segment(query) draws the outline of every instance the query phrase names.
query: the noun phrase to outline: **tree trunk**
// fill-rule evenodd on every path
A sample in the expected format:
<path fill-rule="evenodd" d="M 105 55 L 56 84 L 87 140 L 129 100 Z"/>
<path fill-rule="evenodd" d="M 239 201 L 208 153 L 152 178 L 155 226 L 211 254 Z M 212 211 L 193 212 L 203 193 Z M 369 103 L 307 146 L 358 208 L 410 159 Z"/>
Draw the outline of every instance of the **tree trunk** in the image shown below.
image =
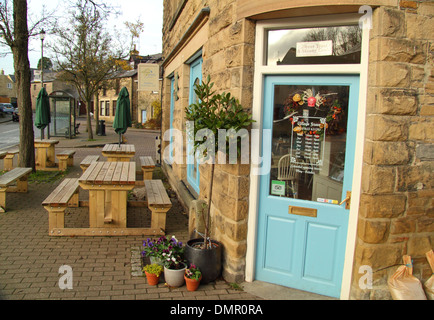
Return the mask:
<path fill-rule="evenodd" d="M 210 184 L 209 193 L 209 197 L 208 195 L 209 201 L 207 211 L 206 219 L 205 224 L 205 233 L 204 244 L 205 244 L 204 248 L 206 249 L 208 248 L 207 243 L 207 238 L 210 237 L 210 232 L 211 234 L 210 227 L 211 229 L 210 222 L 210 213 L 212 201 L 213 182 L 214 176 L 215 165 L 214 160 L 211 165 Z M 212 244 L 210 238 L 209 245 L 209 249 L 211 248 Z"/>
<path fill-rule="evenodd" d="M 90 98 L 87 102 L 86 100 L 87 108 L 86 106 L 87 114 L 87 124 L 88 136 L 88 140 L 93 140 L 93 136 L 91 120 L 90 113 L 90 107 L 91 103 Z"/>
<path fill-rule="evenodd" d="M 97 136 L 100 129 L 99 128 L 99 90 L 95 95 L 94 99 L 95 101 L 94 111 L 95 125 L 96 129 L 95 133 Z"/>
<path fill-rule="evenodd" d="M 34 132 L 33 129 L 33 117 L 30 86 L 31 77 L 30 66 L 28 56 L 28 43 L 27 8 L 27 0 L 13 0 L 14 34 L 15 40 L 12 49 L 14 61 L 15 75 L 17 86 L 17 102 L 20 114 L 20 119 L 19 123 L 20 129 L 19 160 L 19 167 L 29 167 L 35 170 Z"/>

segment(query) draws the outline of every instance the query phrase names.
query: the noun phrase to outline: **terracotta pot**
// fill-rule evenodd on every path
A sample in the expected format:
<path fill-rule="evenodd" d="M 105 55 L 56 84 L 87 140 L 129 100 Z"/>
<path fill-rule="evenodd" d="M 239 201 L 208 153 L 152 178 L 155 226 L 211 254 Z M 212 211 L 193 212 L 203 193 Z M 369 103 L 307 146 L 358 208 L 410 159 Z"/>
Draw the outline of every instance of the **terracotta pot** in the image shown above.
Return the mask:
<path fill-rule="evenodd" d="M 202 276 L 197 280 L 188 278 L 184 274 L 184 277 L 186 285 L 188 291 L 196 291 L 198 288 L 200 284 L 200 282 L 202 278 Z"/>
<path fill-rule="evenodd" d="M 154 274 L 149 273 L 145 271 L 145 272 L 147 279 L 149 285 L 156 285 L 160 282 L 159 281 L 161 275 L 158 276 Z"/>

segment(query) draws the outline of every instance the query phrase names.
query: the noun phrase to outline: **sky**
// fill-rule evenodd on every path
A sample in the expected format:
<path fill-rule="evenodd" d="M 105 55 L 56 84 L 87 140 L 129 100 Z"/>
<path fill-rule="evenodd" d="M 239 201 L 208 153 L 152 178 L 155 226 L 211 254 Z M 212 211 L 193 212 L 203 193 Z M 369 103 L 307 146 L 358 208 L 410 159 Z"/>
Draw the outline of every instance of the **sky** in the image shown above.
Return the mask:
<path fill-rule="evenodd" d="M 163 0 L 106 0 L 106 3 L 117 7 L 123 13 L 115 19 L 113 18 L 106 24 L 109 28 L 115 26 L 118 28 L 124 28 L 124 21 L 136 22 L 139 18 L 144 24 L 144 31 L 140 37 L 140 41 L 136 47 L 141 55 L 161 53 L 162 49 L 162 31 L 163 9 Z M 66 1 L 62 0 L 27 0 L 28 4 L 28 16 L 30 20 L 33 17 L 41 16 L 41 7 L 45 4 L 47 12 L 55 9 L 64 11 Z M 41 55 L 41 40 L 37 37 L 30 41 L 29 46 L 29 59 L 31 68 L 36 68 Z M 5 74 L 14 74 L 13 60 L 12 53 L 5 56 L 0 56 L 0 69 L 4 70 Z M 44 46 L 44 57 L 50 57 L 50 52 Z M 0 53 L 10 51 L 8 47 L 0 47 Z M 50 36 L 48 33 L 44 42 L 50 40 Z M 129 47 L 129 38 L 125 45 Z M 128 34 L 126 28 L 124 33 Z"/>

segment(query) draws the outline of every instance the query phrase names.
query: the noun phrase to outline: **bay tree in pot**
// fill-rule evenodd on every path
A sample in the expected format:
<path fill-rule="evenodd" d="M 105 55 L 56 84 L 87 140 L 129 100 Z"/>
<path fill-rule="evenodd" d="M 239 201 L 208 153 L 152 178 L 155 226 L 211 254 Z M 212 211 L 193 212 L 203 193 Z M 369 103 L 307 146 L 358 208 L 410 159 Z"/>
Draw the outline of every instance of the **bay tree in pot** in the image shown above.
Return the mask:
<path fill-rule="evenodd" d="M 203 239 L 193 239 L 187 242 L 185 250 L 185 257 L 189 263 L 198 266 L 202 273 L 202 282 L 207 283 L 215 280 L 221 274 L 221 259 L 223 246 L 219 241 L 211 239 L 211 225 L 210 212 L 212 201 L 213 185 L 216 157 L 219 164 L 224 163 L 229 159 L 229 164 L 236 164 L 240 158 L 242 163 L 248 163 L 248 147 L 244 155 L 242 146 L 249 134 L 247 130 L 254 121 L 249 113 L 245 111 L 240 102 L 229 93 L 217 93 L 212 89 L 214 84 L 208 75 L 207 81 L 196 85 L 195 90 L 197 101 L 186 108 L 187 130 L 189 141 L 193 141 L 193 152 L 198 154 L 198 163 L 210 165 L 210 181 L 208 197 L 208 205 L 203 206 L 201 217 L 203 221 L 204 229 Z"/>

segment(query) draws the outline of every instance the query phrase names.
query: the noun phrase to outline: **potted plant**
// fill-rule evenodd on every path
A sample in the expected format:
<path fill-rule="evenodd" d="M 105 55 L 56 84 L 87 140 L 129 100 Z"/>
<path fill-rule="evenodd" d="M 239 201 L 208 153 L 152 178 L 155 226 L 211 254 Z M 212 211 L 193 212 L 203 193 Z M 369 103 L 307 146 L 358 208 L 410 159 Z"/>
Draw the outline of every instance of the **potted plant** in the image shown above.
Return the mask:
<path fill-rule="evenodd" d="M 182 242 L 178 242 L 174 235 L 171 239 L 164 236 L 162 236 L 157 239 L 152 239 L 148 238 L 143 241 L 143 246 L 142 257 L 147 257 L 150 259 L 151 263 L 155 263 L 159 264 L 163 266 L 165 257 L 165 254 L 170 253 L 168 252 L 174 248 L 176 251 L 179 247 L 181 250 L 183 246 Z"/>
<path fill-rule="evenodd" d="M 236 163 L 241 154 L 241 147 L 239 142 L 243 136 L 238 133 L 246 134 L 245 129 L 249 128 L 254 121 L 249 113 L 245 111 L 239 101 L 228 93 L 217 94 L 211 90 L 214 84 L 212 84 L 209 75 L 206 82 L 196 85 L 195 92 L 197 97 L 197 101 L 186 108 L 186 119 L 194 123 L 193 129 L 188 132 L 190 136 L 190 141 L 194 141 L 193 152 L 200 150 L 201 163 L 207 162 L 211 169 L 209 191 L 206 212 L 202 214 L 205 232 L 202 239 L 193 239 L 187 242 L 185 254 L 187 261 L 194 264 L 199 267 L 203 276 L 202 282 L 207 283 L 213 281 L 218 277 L 221 271 L 221 256 L 222 244 L 219 242 L 210 238 L 210 212 L 212 200 L 212 195 L 216 153 L 220 151 L 229 151 L 229 163 Z M 213 139 L 207 136 L 203 139 L 194 139 L 199 131 L 204 132 L 212 133 Z M 230 148 L 234 141 L 236 142 L 236 154 L 233 155 Z M 224 129 L 231 134 L 220 135 L 218 131 Z M 234 140 L 231 135 L 233 135 L 237 138 Z M 220 149 L 222 145 L 225 149 Z"/>
<path fill-rule="evenodd" d="M 148 283 L 148 284 L 152 285 L 156 285 L 159 283 L 160 277 L 163 271 L 163 267 L 161 265 L 155 264 L 147 264 L 143 269 L 143 270 L 145 273 Z"/>
<path fill-rule="evenodd" d="M 191 264 L 189 268 L 185 270 L 184 278 L 186 283 L 187 289 L 189 291 L 196 291 L 199 286 L 200 282 L 202 278 L 202 274 L 200 270 L 193 264 Z"/>
<path fill-rule="evenodd" d="M 170 287 L 181 287 L 184 283 L 184 273 L 186 268 L 186 264 L 184 263 L 183 256 L 183 248 L 178 247 L 171 250 L 167 253 L 163 253 L 164 259 L 164 273 L 166 284 Z"/>

